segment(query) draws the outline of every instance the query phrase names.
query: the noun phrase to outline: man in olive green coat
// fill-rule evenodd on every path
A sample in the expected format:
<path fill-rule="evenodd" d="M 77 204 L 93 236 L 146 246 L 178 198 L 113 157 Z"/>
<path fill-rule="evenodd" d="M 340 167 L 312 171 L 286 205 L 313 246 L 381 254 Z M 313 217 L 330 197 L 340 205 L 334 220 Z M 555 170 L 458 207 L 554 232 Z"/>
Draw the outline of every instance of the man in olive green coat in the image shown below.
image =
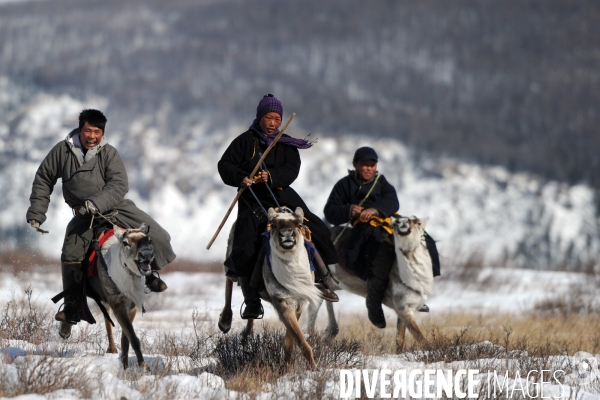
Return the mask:
<path fill-rule="evenodd" d="M 29 208 L 26 217 L 29 224 L 36 230 L 45 222 L 51 194 L 58 179 L 62 179 L 62 190 L 65 201 L 73 210 L 74 216 L 67 226 L 61 256 L 61 263 L 63 290 L 72 289 L 65 292 L 64 308 L 55 315 L 56 320 L 69 322 L 73 324 L 79 322 L 82 297 L 81 285 L 82 281 L 82 264 L 93 238 L 95 227 L 106 221 L 98 215 L 114 214 L 113 220 L 117 225 L 128 228 L 138 228 L 143 222 L 150 226 L 149 232 L 155 251 L 155 258 L 152 263 L 152 270 L 156 272 L 175 259 L 175 255 L 171 247 L 169 234 L 155 221 L 148 215 L 136 207 L 133 202 L 124 198 L 128 190 L 128 179 L 124 164 L 117 150 L 108 143 L 104 134 L 107 119 L 99 110 L 83 110 L 79 116 L 79 127 L 68 134 L 65 140 L 56 144 L 40 165 L 33 182 Z M 160 278 L 153 274 L 146 278 L 146 284 L 150 290 L 157 292 L 166 290 L 167 286 Z M 89 227 L 93 217 L 94 227 Z"/>

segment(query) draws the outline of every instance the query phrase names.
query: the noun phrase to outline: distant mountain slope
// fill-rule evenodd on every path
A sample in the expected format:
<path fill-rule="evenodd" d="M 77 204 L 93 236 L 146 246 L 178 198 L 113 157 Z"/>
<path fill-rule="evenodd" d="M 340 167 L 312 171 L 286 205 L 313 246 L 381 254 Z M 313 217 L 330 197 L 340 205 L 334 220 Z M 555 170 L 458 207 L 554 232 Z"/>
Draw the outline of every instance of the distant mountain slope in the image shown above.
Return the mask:
<path fill-rule="evenodd" d="M 455 264 L 472 257 L 480 259 L 484 265 L 544 269 L 586 270 L 595 265 L 600 248 L 600 221 L 596 214 L 593 190 L 588 186 L 546 181 L 532 174 L 511 174 L 501 167 L 484 167 L 444 158 L 420 157 L 396 139 L 369 139 L 365 136 L 346 136 L 337 139 L 321 136 L 315 146 L 302 152 L 302 171 L 293 186 L 303 197 L 313 212 L 320 216 L 329 193 L 335 182 L 346 174 L 354 149 L 369 143 L 380 153 L 380 170 L 398 190 L 401 214 L 431 217 L 427 230 L 439 243 L 444 271 L 450 272 Z M 182 257 L 205 261 L 223 260 L 228 229 L 235 218 L 234 212 L 210 252 L 205 247 L 235 195 L 235 188 L 224 186 L 216 172 L 216 162 L 232 138 L 241 133 L 245 126 L 232 126 L 218 131 L 202 125 L 191 126 L 186 146 L 174 139 L 161 144 L 159 131 L 147 120 L 141 118 L 132 121 L 127 133 L 114 129 L 107 130 L 107 139 L 122 153 L 129 174 L 130 190 L 127 196 L 166 227 L 172 237 L 175 251 Z M 53 194 L 47 222 L 42 227 L 51 233 L 42 237 L 26 225 L 25 216 L 33 177 L 40 162 L 55 143 L 63 139 L 76 124 L 74 117 L 84 107 L 112 107 L 103 99 L 81 101 L 68 96 L 42 95 L 14 111 L 5 123 L 0 124 L 0 248 L 26 247 L 36 252 L 59 255 L 64 230 L 72 215 L 61 196 L 60 183 Z M 305 134 L 295 123 L 288 132 L 301 137 Z"/>
<path fill-rule="evenodd" d="M 530 171 L 544 177 L 572 183 L 587 182 L 600 189 L 599 91 L 600 3 L 593 0 L 570 2 L 539 0 L 510 1 L 498 0 L 419 1 L 415 2 L 340 0 L 267 1 L 113 0 L 99 2 L 64 0 L 2 4 L 0 15 L 0 74 L 34 91 L 76 96 L 100 95 L 110 100 L 111 126 L 124 131 L 139 114 L 160 132 L 159 140 L 186 143 L 191 126 L 203 123 L 212 132 L 232 123 L 247 124 L 258 98 L 269 91 L 284 99 L 286 110 L 299 112 L 304 130 L 338 136 L 363 133 L 397 139 L 419 150 L 505 167 L 512 171 Z"/>

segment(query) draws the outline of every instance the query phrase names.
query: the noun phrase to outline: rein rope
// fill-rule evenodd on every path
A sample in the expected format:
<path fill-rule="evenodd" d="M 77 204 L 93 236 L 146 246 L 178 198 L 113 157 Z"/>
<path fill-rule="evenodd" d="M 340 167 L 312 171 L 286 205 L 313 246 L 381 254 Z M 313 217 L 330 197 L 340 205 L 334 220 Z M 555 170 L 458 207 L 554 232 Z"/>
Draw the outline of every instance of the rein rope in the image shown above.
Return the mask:
<path fill-rule="evenodd" d="M 107 214 L 96 213 L 98 214 L 92 214 L 92 216 L 89 229 L 91 229 L 92 228 L 95 216 L 97 215 L 102 218 L 108 222 L 112 224 L 115 224 L 114 217 L 119 213 L 116 210 L 112 212 Z"/>
<path fill-rule="evenodd" d="M 269 192 L 278 208 L 282 209 L 278 202 L 273 193 L 268 183 L 269 182 L 264 182 Z M 265 162 L 263 161 L 261 165 L 263 169 L 264 170 L 268 172 Z M 260 152 L 258 152 L 259 157 L 262 157 L 262 153 Z"/>
<path fill-rule="evenodd" d="M 361 207 L 370 195 L 375 187 L 378 181 L 382 174 L 378 174 L 372 186 L 365 196 L 357 206 Z M 334 240 L 333 243 L 335 246 L 345 231 L 348 227 L 352 221 L 348 221 L 341 232 L 338 235 Z"/>

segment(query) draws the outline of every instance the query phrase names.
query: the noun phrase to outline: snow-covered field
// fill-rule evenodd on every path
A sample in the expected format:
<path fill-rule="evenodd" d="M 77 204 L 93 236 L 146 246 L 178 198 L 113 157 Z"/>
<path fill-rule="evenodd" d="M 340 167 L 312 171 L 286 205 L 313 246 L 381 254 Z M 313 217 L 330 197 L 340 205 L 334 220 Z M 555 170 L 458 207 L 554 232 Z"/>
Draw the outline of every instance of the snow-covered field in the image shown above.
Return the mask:
<path fill-rule="evenodd" d="M 0 350 L 5 356 L 0 368 L 3 387 L 10 387 L 11 382 L 17 382 L 17 369 L 32 364 L 32 358 L 43 349 L 45 354 L 56 352 L 56 356 L 49 359 L 53 366 L 78 371 L 94 371 L 101 379 L 88 387 L 89 393 L 75 390 L 61 390 L 44 394 L 30 394 L 16 397 L 22 399 L 71 398 L 125 398 L 129 399 L 168 398 L 230 399 L 245 398 L 241 393 L 227 389 L 221 377 L 202 370 L 185 353 L 168 361 L 148 348 L 144 349 L 144 355 L 150 367 L 147 372 L 135 375 L 135 367 L 127 374 L 123 372 L 117 354 L 103 354 L 103 349 L 90 350 L 89 346 L 82 349 L 75 343 L 64 344 L 56 334 L 53 342 L 36 344 L 0 339 Z M 590 278 L 584 274 L 500 269 L 482 271 L 467 282 L 442 277 L 436 279 L 435 294 L 427 301 L 432 313 L 418 315 L 419 321 L 447 313 L 465 312 L 476 314 L 508 313 L 516 315 L 530 312 L 541 301 L 559 297 L 575 287 L 590 287 Z M 223 303 L 224 291 L 223 277 L 219 274 L 174 272 L 163 275 L 170 287 L 165 293 L 150 294 L 146 305 L 147 313 L 136 318 L 134 325 L 138 333 L 143 332 L 148 342 L 152 344 L 152 339 L 165 334 L 186 335 L 193 331 L 193 322 L 200 331 L 220 335 L 216 323 Z M 60 276 L 56 270 L 20 275 L 4 272 L 0 273 L 0 304 L 22 297 L 24 288 L 31 286 L 33 302 L 53 314 L 56 308 L 49 299 L 60 290 Z M 411 361 L 410 355 L 383 355 L 370 358 L 366 369 L 399 371 L 438 370 L 471 368 L 475 365 L 493 365 L 494 360 L 482 359 L 461 367 L 460 362 L 427 364 Z M 579 390 L 576 375 L 570 374 L 560 384 L 555 381 L 544 385 L 544 396 L 560 396 L 562 389 L 563 398 L 600 399 L 597 385 Z M 339 292 L 340 302 L 335 305 L 338 321 L 354 318 L 368 324 L 363 298 L 344 292 Z M 291 390 L 289 386 L 298 384 L 298 376 L 283 375 L 274 385 L 264 387 L 259 399 L 276 399 L 299 398 L 300 389 Z M 324 391 L 326 398 L 340 398 L 340 375 L 338 370 L 320 370 L 315 372 L 307 372 L 299 379 L 304 386 L 314 384 L 314 374 L 328 374 L 332 377 Z M 234 312 L 233 332 L 239 332 L 244 325 L 237 312 L 243 300 L 239 288 L 234 288 L 232 305 Z M 265 304 L 265 324 L 280 326 L 272 306 Z M 395 328 L 395 317 L 392 310 L 386 309 L 389 331 Z M 74 330 L 74 336 L 83 335 L 89 326 L 81 322 Z M 325 310 L 321 309 L 318 325 L 323 330 L 326 324 Z M 97 319 L 101 321 L 99 310 L 90 302 Z M 587 360 L 570 357 L 564 359 L 574 363 Z M 514 387 L 516 381 L 511 374 L 510 387 Z M 600 295 L 589 300 L 597 305 Z M 522 398 L 518 390 L 512 398 Z M 478 378 L 485 380 L 486 376 L 482 371 Z M 129 357 L 134 366 L 134 356 L 132 351 Z M 590 365 L 600 357 L 588 359 Z M 382 398 L 378 391 L 374 398 Z M 258 331 L 264 322 L 258 322 Z"/>

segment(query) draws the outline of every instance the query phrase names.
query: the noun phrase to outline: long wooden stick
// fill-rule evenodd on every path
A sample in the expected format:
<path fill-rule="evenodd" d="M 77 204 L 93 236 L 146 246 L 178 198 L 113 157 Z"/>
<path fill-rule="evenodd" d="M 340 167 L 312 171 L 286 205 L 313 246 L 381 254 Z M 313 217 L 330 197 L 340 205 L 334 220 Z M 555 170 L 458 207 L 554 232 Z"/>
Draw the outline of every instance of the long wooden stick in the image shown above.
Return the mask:
<path fill-rule="evenodd" d="M 270 151 L 274 146 L 280 138 L 287 128 L 295 116 L 297 114 L 292 113 L 290 117 L 286 123 L 283 128 L 267 148 L 257 163 L 253 170 L 249 175 L 249 177 L 254 177 L 263 162 Z M 205 249 L 210 249 L 210 248 L 220 232 L 234 207 L 241 196 L 246 187 L 241 187 L 233 201 L 215 233 Z"/>

